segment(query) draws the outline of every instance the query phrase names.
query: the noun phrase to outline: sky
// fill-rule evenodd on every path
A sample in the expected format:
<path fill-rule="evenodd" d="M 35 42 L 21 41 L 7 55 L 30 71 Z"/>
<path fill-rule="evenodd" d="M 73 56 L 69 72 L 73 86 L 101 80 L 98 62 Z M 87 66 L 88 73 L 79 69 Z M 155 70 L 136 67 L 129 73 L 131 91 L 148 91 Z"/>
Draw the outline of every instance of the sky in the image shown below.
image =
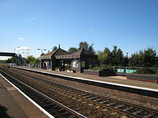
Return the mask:
<path fill-rule="evenodd" d="M 128 51 L 129 56 L 132 54 L 148 48 L 152 48 L 158 52 L 158 0 L 0 0 L 0 52 L 15 52 L 23 55 L 23 57 L 31 55 L 38 58 L 42 52 L 46 53 L 54 47 L 60 45 L 61 49 L 67 50 L 71 47 L 75 47 L 78 48 L 81 41 L 85 41 L 90 45 L 94 43 L 93 47 L 97 53 L 98 50 L 103 51 L 106 46 L 111 50 L 113 50 L 113 46 L 116 46 L 122 50 L 125 55 Z M 18 47 L 27 47 L 32 49 L 30 50 L 21 50 L 17 51 Z M 47 49 L 47 51 L 37 50 L 38 49 Z M 0 59 L 5 58 L 1 56 Z"/>

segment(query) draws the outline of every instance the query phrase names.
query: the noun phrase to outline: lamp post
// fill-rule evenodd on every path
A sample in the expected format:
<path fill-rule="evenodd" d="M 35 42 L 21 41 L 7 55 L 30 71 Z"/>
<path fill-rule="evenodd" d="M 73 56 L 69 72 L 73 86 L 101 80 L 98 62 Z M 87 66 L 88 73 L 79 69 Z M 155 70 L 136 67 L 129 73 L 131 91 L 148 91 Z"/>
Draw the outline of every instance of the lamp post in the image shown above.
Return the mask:
<path fill-rule="evenodd" d="M 38 48 L 37 50 L 41 50 L 41 54 L 44 52 L 42 51 L 46 51 L 46 49 L 42 49 Z"/>
<path fill-rule="evenodd" d="M 46 51 L 46 49 L 42 49 L 38 48 L 37 50 L 41 50 L 41 54 L 44 52 L 42 51 Z M 40 62 L 41 68 L 42 70 L 43 68 L 43 64 L 42 59 Z M 40 60 L 40 58 L 38 59 Z M 41 56 L 41 55 L 40 54 L 40 56 Z"/>
<path fill-rule="evenodd" d="M 20 45 L 18 48 L 18 57 L 19 55 L 19 51 Z"/>
<path fill-rule="evenodd" d="M 126 61 L 127 65 L 127 69 L 128 67 L 128 51 L 126 54 L 127 61 L 126 59 L 127 63 Z"/>

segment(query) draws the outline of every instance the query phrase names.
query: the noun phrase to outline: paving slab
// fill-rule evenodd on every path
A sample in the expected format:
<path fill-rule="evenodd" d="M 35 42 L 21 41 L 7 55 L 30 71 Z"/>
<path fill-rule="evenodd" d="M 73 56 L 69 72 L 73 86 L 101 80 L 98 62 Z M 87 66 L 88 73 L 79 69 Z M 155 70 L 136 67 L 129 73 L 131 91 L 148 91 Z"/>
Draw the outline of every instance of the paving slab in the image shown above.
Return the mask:
<path fill-rule="evenodd" d="M 6 87 L 2 84 L 1 79 L 2 81 L 2 77 L 0 75 L 0 118 L 6 117 L 9 118 L 28 118 L 28 117 L 25 113 L 13 98 L 10 94 Z M 17 90 L 12 90 L 12 92 L 15 91 Z"/>
<path fill-rule="evenodd" d="M 0 118 L 47 118 L 49 117 L 45 114 L 31 102 L 26 98 L 14 87 L 5 80 L 4 79 L 1 75 L 0 78 Z"/>

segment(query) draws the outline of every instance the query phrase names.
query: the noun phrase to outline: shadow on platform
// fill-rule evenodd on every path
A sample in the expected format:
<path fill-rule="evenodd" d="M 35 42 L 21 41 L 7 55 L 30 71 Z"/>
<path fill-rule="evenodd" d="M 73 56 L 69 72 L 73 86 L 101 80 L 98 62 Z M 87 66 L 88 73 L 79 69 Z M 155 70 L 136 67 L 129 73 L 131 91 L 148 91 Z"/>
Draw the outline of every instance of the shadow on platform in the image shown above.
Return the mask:
<path fill-rule="evenodd" d="M 3 105 L 2 107 L 0 103 L 0 118 L 13 118 L 11 117 L 7 114 L 7 110 L 9 110 L 5 107 Z"/>

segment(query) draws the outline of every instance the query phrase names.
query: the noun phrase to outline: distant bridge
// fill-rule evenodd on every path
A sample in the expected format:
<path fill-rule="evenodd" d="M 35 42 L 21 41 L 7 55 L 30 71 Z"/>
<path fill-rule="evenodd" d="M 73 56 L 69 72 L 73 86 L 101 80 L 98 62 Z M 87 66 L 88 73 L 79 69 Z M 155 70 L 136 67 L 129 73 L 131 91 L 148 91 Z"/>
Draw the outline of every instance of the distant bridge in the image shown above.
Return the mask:
<path fill-rule="evenodd" d="M 17 65 L 21 65 L 24 64 L 24 60 L 22 56 L 20 55 L 18 55 L 15 53 L 1 52 L 0 51 L 0 56 L 7 56 L 12 57 L 16 57 L 16 63 Z"/>
<path fill-rule="evenodd" d="M 13 57 L 17 56 L 16 53 L 12 53 L 4 52 L 0 52 L 0 56 L 13 56 Z"/>

